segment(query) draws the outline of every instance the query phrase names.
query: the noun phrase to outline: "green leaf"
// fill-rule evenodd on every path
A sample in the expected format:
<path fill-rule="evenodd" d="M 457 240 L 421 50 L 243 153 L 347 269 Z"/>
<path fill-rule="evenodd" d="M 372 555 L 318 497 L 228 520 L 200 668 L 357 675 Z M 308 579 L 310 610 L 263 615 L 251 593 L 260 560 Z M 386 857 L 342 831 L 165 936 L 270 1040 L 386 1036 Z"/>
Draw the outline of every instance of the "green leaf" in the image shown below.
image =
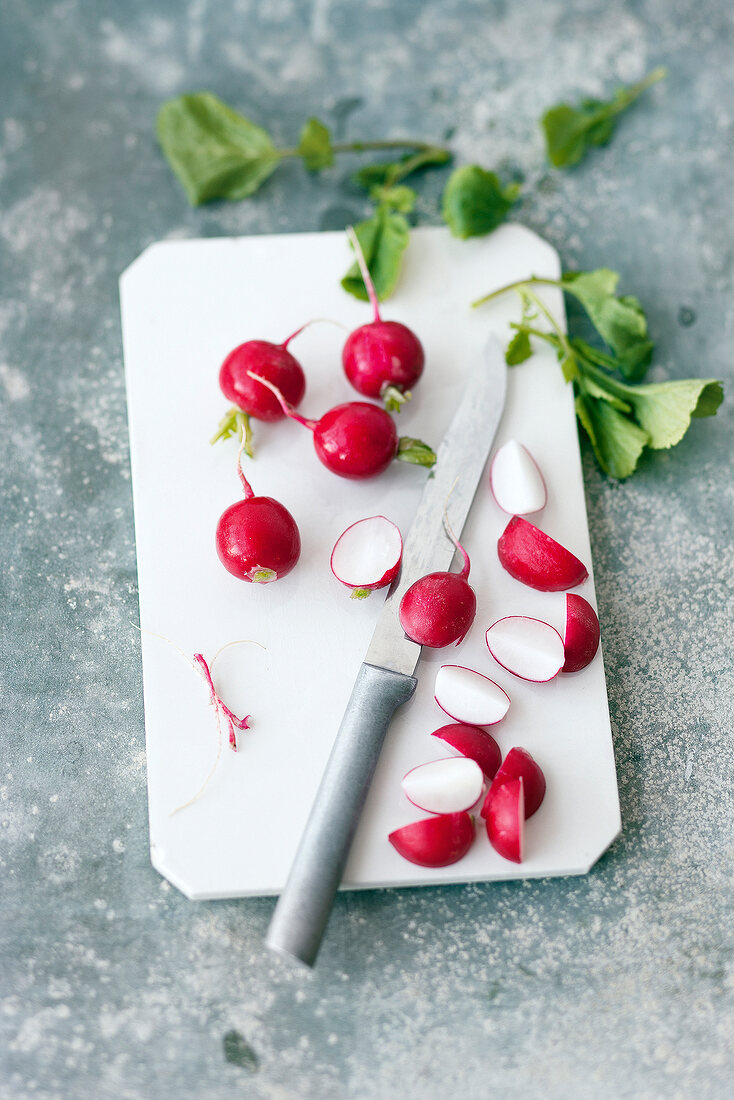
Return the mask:
<path fill-rule="evenodd" d="M 449 179 L 443 195 L 442 214 L 453 235 L 461 239 L 488 234 L 504 222 L 509 211 L 518 199 L 520 188 L 518 184 L 502 186 L 496 173 L 487 171 L 476 165 L 467 165 L 455 170 Z"/>
<path fill-rule="evenodd" d="M 329 129 L 317 119 L 313 117 L 308 119 L 301 131 L 299 141 L 298 152 L 303 158 L 306 168 L 312 172 L 317 172 L 334 164 L 334 157 Z"/>
<path fill-rule="evenodd" d="M 518 365 L 528 359 L 532 354 L 532 349 L 529 336 L 527 332 L 520 330 L 516 332 L 506 350 L 505 355 L 505 360 L 508 366 L 513 366 Z"/>
<path fill-rule="evenodd" d="M 616 356 L 616 366 L 626 378 L 635 380 L 643 376 L 651 358 L 654 345 L 647 337 L 647 324 L 645 314 L 638 300 L 631 296 L 617 297 L 615 293 L 619 278 L 618 272 L 602 268 L 587 272 L 573 272 L 564 274 L 561 280 L 562 289 L 577 299 L 586 311 L 599 334 Z"/>
<path fill-rule="evenodd" d="M 434 466 L 436 462 L 436 454 L 429 446 L 420 440 L 410 437 L 401 437 L 399 440 L 399 445 L 396 457 L 398 460 L 430 468 Z"/>
<path fill-rule="evenodd" d="M 413 210 L 418 194 L 410 187 L 403 185 L 389 187 L 380 185 L 373 187 L 370 191 L 370 197 L 383 205 L 400 213 L 409 213 Z"/>
<path fill-rule="evenodd" d="M 566 167 L 579 163 L 591 147 L 605 145 L 611 138 L 617 125 L 617 117 L 631 105 L 645 89 L 664 77 L 667 72 L 659 67 L 638 84 L 619 88 L 608 101 L 586 98 L 576 107 L 564 103 L 551 108 L 542 116 L 541 125 L 545 134 L 548 158 L 555 167 Z"/>
<path fill-rule="evenodd" d="M 577 415 L 588 435 L 600 466 L 607 473 L 616 478 L 626 478 L 634 472 L 641 454 L 648 441 L 648 434 L 606 401 L 583 395 L 578 395 L 575 403 Z"/>
<path fill-rule="evenodd" d="M 451 158 L 451 154 L 446 150 L 434 147 L 406 154 L 394 160 L 370 164 L 363 167 L 352 177 L 355 183 L 369 191 L 372 187 L 381 185 L 392 186 L 414 172 L 430 167 L 442 165 L 448 162 Z"/>
<path fill-rule="evenodd" d="M 402 256 L 409 242 L 409 226 L 403 214 L 393 212 L 381 205 L 372 217 L 358 224 L 354 228 L 365 257 L 379 301 L 386 300 L 394 290 L 398 280 L 402 262 Z M 356 260 L 342 280 L 342 286 L 349 293 L 362 300 L 369 300 Z"/>
<path fill-rule="evenodd" d="M 636 420 L 649 436 L 649 446 L 653 449 L 667 449 L 678 443 L 688 430 L 692 417 L 700 418 L 714 415 L 723 400 L 723 386 L 720 381 L 709 379 L 689 379 L 631 386 L 606 377 L 600 380 L 597 373 L 593 377 L 604 389 L 630 406 Z"/>
<path fill-rule="evenodd" d="M 235 435 L 241 442 L 244 438 L 243 450 L 250 458 L 254 457 L 252 445 L 252 434 L 250 418 L 248 414 L 236 406 L 232 406 L 220 420 L 217 431 L 210 440 L 211 445 L 220 440 L 226 440 Z"/>
<path fill-rule="evenodd" d="M 229 107 L 213 93 L 201 92 L 177 97 L 163 104 L 157 117 L 157 134 L 162 149 L 171 167 L 183 186 L 190 203 L 195 206 L 214 199 L 242 199 L 254 193 L 277 167 L 279 156 L 267 132 Z"/>

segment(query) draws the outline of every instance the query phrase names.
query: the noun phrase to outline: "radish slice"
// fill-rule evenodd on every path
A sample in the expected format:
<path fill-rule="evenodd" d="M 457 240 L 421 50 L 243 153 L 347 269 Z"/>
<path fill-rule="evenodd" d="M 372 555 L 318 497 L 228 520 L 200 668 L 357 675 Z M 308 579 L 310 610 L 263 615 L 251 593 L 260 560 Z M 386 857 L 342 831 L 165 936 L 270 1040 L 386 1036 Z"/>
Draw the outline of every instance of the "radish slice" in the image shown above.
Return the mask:
<path fill-rule="evenodd" d="M 403 790 L 409 800 L 420 809 L 437 814 L 453 813 L 467 810 L 473 806 L 481 796 L 484 780 L 482 769 L 475 761 L 465 757 L 452 756 L 447 758 L 423 764 L 411 770 L 403 777 L 402 784 Z"/>
<path fill-rule="evenodd" d="M 564 547 L 540 529 L 516 515 L 509 522 L 498 542 L 498 554 L 501 564 L 514 578 L 531 587 L 543 591 L 560 591 L 579 585 L 588 578 L 588 572 L 583 563 Z"/>
<path fill-rule="evenodd" d="M 487 834 L 491 844 L 500 855 L 513 862 L 521 863 L 523 859 L 524 837 L 524 803 L 523 780 L 520 778 L 498 785 L 493 784 L 490 790 L 491 800 L 488 795 L 486 821 Z"/>
<path fill-rule="evenodd" d="M 564 638 L 565 662 L 562 669 L 563 673 L 572 673 L 582 670 L 590 664 L 598 649 L 600 638 L 600 626 L 598 617 L 594 609 L 587 600 L 576 594 L 569 593 L 566 597 L 566 622 Z"/>
<path fill-rule="evenodd" d="M 431 736 L 441 739 L 452 749 L 456 752 L 475 761 L 479 765 L 487 779 L 491 780 L 499 768 L 502 760 L 500 748 L 490 733 L 477 727 L 460 723 L 447 724 L 433 732 Z"/>
<path fill-rule="evenodd" d="M 473 820 L 467 812 L 461 812 L 432 817 L 415 822 L 390 833 L 388 839 L 399 854 L 412 863 L 427 867 L 441 867 L 455 863 L 467 853 L 474 839 L 475 833 Z"/>
<path fill-rule="evenodd" d="M 529 451 L 521 444 L 514 440 L 510 440 L 496 452 L 490 468 L 490 487 L 496 502 L 502 510 L 510 514 L 524 515 L 534 513 L 543 509 L 547 500 L 547 490 L 541 471 Z"/>
<path fill-rule="evenodd" d="M 384 516 L 373 516 L 356 522 L 346 529 L 338 539 L 332 551 L 330 562 L 332 573 L 344 585 L 355 590 L 353 594 L 357 596 L 368 595 L 370 591 L 389 585 L 397 574 L 401 562 L 403 543 L 399 528 Z"/>
<path fill-rule="evenodd" d="M 522 779 L 523 785 L 525 819 L 531 817 L 541 805 L 546 791 L 546 780 L 540 767 L 528 751 L 517 746 L 509 751 L 488 792 L 481 810 L 481 816 L 486 818 L 494 795 L 490 798 L 493 788 L 513 780 Z"/>
<path fill-rule="evenodd" d="M 508 671 L 519 678 L 534 682 L 546 682 L 554 678 L 564 665 L 565 656 L 563 640 L 557 630 L 545 622 L 525 616 L 508 616 L 497 621 L 486 631 L 486 643 L 490 652 L 497 662 Z"/>
<path fill-rule="evenodd" d="M 471 669 L 456 665 L 442 665 L 438 671 L 435 682 L 434 697 L 439 706 L 457 722 L 478 726 L 492 725 L 500 721 L 506 714 L 510 704 L 510 699 L 501 687 L 487 677 Z"/>

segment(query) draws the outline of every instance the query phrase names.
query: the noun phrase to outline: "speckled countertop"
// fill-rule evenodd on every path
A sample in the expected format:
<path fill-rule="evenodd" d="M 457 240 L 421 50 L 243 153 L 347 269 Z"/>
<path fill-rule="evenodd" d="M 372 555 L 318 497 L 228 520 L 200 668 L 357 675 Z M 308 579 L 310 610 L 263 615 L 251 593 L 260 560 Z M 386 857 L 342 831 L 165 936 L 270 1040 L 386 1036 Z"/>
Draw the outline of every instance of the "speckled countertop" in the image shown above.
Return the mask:
<path fill-rule="evenodd" d="M 237 1095 L 284 1100 L 474 1096 L 593 1098 L 724 1098 L 734 1079 L 732 993 L 732 453 L 734 15 L 725 0 L 422 2 L 131 0 L 125 4 L 7 0 L 0 17 L 0 263 L 0 442 L 3 666 L 0 790 L 0 1098 L 215 1099 Z M 136 577 L 117 295 L 118 273 L 151 241 L 164 237 L 340 228 L 365 210 L 345 162 L 316 180 L 289 163 L 248 203 L 190 210 L 152 140 L 155 110 L 170 93 L 209 87 L 290 143 L 308 113 L 321 114 L 341 135 L 450 137 L 457 156 L 524 177 L 526 198 L 514 216 L 550 239 L 569 267 L 611 266 L 646 306 L 658 348 L 655 377 L 718 376 L 729 380 L 729 398 L 714 421 L 697 422 L 680 447 L 646 460 L 631 482 L 616 485 L 599 474 L 585 445 L 584 468 L 622 803 L 624 834 L 586 878 L 340 896 L 316 973 L 289 970 L 261 947 L 272 900 L 192 904 L 159 878 L 148 859 L 141 677 L 136 620 Z M 570 174 L 547 170 L 536 120 L 546 105 L 578 92 L 597 93 L 660 63 L 671 75 L 625 118 L 613 143 Z M 443 173 L 425 179 L 419 221 L 435 223 Z"/>

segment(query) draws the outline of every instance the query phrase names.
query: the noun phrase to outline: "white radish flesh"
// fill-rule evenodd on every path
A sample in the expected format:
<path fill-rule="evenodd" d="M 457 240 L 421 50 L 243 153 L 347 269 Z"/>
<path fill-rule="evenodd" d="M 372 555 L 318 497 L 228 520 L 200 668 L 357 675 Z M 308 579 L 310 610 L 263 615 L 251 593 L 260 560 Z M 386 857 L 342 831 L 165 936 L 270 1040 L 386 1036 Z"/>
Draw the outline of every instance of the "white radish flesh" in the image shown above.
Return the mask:
<path fill-rule="evenodd" d="M 442 665 L 437 674 L 434 691 L 434 697 L 439 706 L 456 721 L 478 726 L 492 725 L 500 721 L 506 714 L 510 704 L 510 699 L 501 687 L 485 676 L 466 667 L 455 665 Z"/>
<path fill-rule="evenodd" d="M 331 569 L 335 577 L 344 585 L 353 589 L 375 590 L 390 584 L 399 569 L 403 547 L 402 538 L 398 527 L 384 516 L 374 516 L 356 522 L 344 531 L 335 544 L 331 556 Z"/>
<path fill-rule="evenodd" d="M 545 482 L 538 466 L 529 451 L 521 444 L 514 440 L 510 440 L 499 449 L 495 455 L 490 468 L 490 486 L 495 500 L 501 509 L 510 514 L 525 515 L 534 513 L 543 509 L 547 500 L 547 492 Z"/>
<path fill-rule="evenodd" d="M 522 679 L 534 682 L 546 682 L 552 679 L 560 672 L 565 660 L 564 644 L 559 633 L 547 623 L 525 616 L 508 616 L 497 621 L 486 631 L 486 643 L 490 652 L 497 662 L 508 671 Z"/>
<path fill-rule="evenodd" d="M 481 767 L 475 761 L 465 757 L 450 757 L 424 764 L 412 769 L 403 777 L 402 786 L 407 798 L 420 809 L 437 814 L 454 813 L 468 810 L 479 800 L 483 789 L 484 777 Z"/>

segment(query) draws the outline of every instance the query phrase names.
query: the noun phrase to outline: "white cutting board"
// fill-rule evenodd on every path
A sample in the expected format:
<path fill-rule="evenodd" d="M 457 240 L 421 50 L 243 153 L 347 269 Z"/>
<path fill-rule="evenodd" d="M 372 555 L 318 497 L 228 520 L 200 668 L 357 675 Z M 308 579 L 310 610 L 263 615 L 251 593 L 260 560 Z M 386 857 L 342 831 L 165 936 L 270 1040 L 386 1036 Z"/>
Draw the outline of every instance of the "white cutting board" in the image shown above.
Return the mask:
<path fill-rule="evenodd" d="M 146 250 L 122 275 L 121 290 L 140 592 L 151 850 L 153 865 L 191 899 L 277 894 L 283 886 L 349 694 L 383 603 L 383 593 L 355 602 L 329 572 L 330 549 L 341 531 L 358 518 L 383 513 L 407 531 L 428 474 L 400 462 L 379 478 L 361 484 L 337 478 L 317 462 L 309 432 L 292 422 L 255 426 L 256 459 L 245 467 L 255 492 L 282 500 L 300 524 L 303 549 L 298 567 L 281 582 L 251 586 L 228 575 L 215 556 L 214 533 L 220 512 L 240 497 L 233 440 L 212 447 L 207 443 L 227 405 L 217 385 L 218 366 L 232 347 L 252 337 L 280 341 L 311 317 L 332 318 L 350 329 L 371 319 L 369 309 L 339 287 L 351 253 L 343 233 L 159 242 Z M 418 666 L 417 694 L 393 721 L 346 870 L 345 887 L 420 885 L 584 873 L 621 829 L 618 796 L 601 652 L 586 671 L 538 686 L 516 679 L 492 661 L 483 634 L 498 617 L 519 612 L 548 620 L 563 633 L 565 595 L 537 593 L 509 577 L 499 566 L 495 544 L 508 519 L 489 495 L 486 470 L 464 533 L 479 605 L 475 626 L 459 649 L 425 653 Z M 467 664 L 496 680 L 513 700 L 508 715 L 493 731 L 504 753 L 515 744 L 529 749 L 548 778 L 546 801 L 527 825 L 525 863 L 511 864 L 492 850 L 480 821 L 476 840 L 467 857 L 447 869 L 422 869 L 403 860 L 387 841 L 388 832 L 422 816 L 401 794 L 400 779 L 411 766 L 447 755 L 429 733 L 450 720 L 433 702 L 433 677 L 442 662 Z M 382 312 L 414 328 L 426 348 L 426 371 L 399 420 L 400 434 L 420 436 L 436 448 L 462 395 L 462 381 L 479 356 L 491 327 L 505 343 L 519 306 L 514 294 L 478 311 L 468 308 L 474 297 L 529 274 L 558 276 L 560 259 L 550 246 L 525 228 L 506 225 L 487 238 L 460 243 L 443 228 L 413 230 L 398 290 Z M 536 521 L 592 568 L 572 395 L 550 350 L 540 348 L 530 361 L 510 371 L 507 404 L 496 445 L 514 437 L 530 448 L 546 476 L 550 499 Z M 339 402 L 357 398 L 342 373 L 339 356 L 346 332 L 321 323 L 310 328 L 290 346 L 308 374 L 308 391 L 299 411 L 314 419 Z M 240 638 L 261 643 L 227 648 L 213 668 L 219 693 L 235 713 L 253 715 L 236 754 L 224 743 L 217 771 L 199 801 L 175 815 L 171 812 L 198 790 L 217 755 L 217 726 L 204 683 L 173 646 L 147 632 L 163 636 L 190 656 L 199 650 L 210 660 L 221 646 Z M 562 296 L 551 287 L 543 297 L 558 320 L 564 319 Z M 594 603 L 593 577 L 578 590 Z"/>

